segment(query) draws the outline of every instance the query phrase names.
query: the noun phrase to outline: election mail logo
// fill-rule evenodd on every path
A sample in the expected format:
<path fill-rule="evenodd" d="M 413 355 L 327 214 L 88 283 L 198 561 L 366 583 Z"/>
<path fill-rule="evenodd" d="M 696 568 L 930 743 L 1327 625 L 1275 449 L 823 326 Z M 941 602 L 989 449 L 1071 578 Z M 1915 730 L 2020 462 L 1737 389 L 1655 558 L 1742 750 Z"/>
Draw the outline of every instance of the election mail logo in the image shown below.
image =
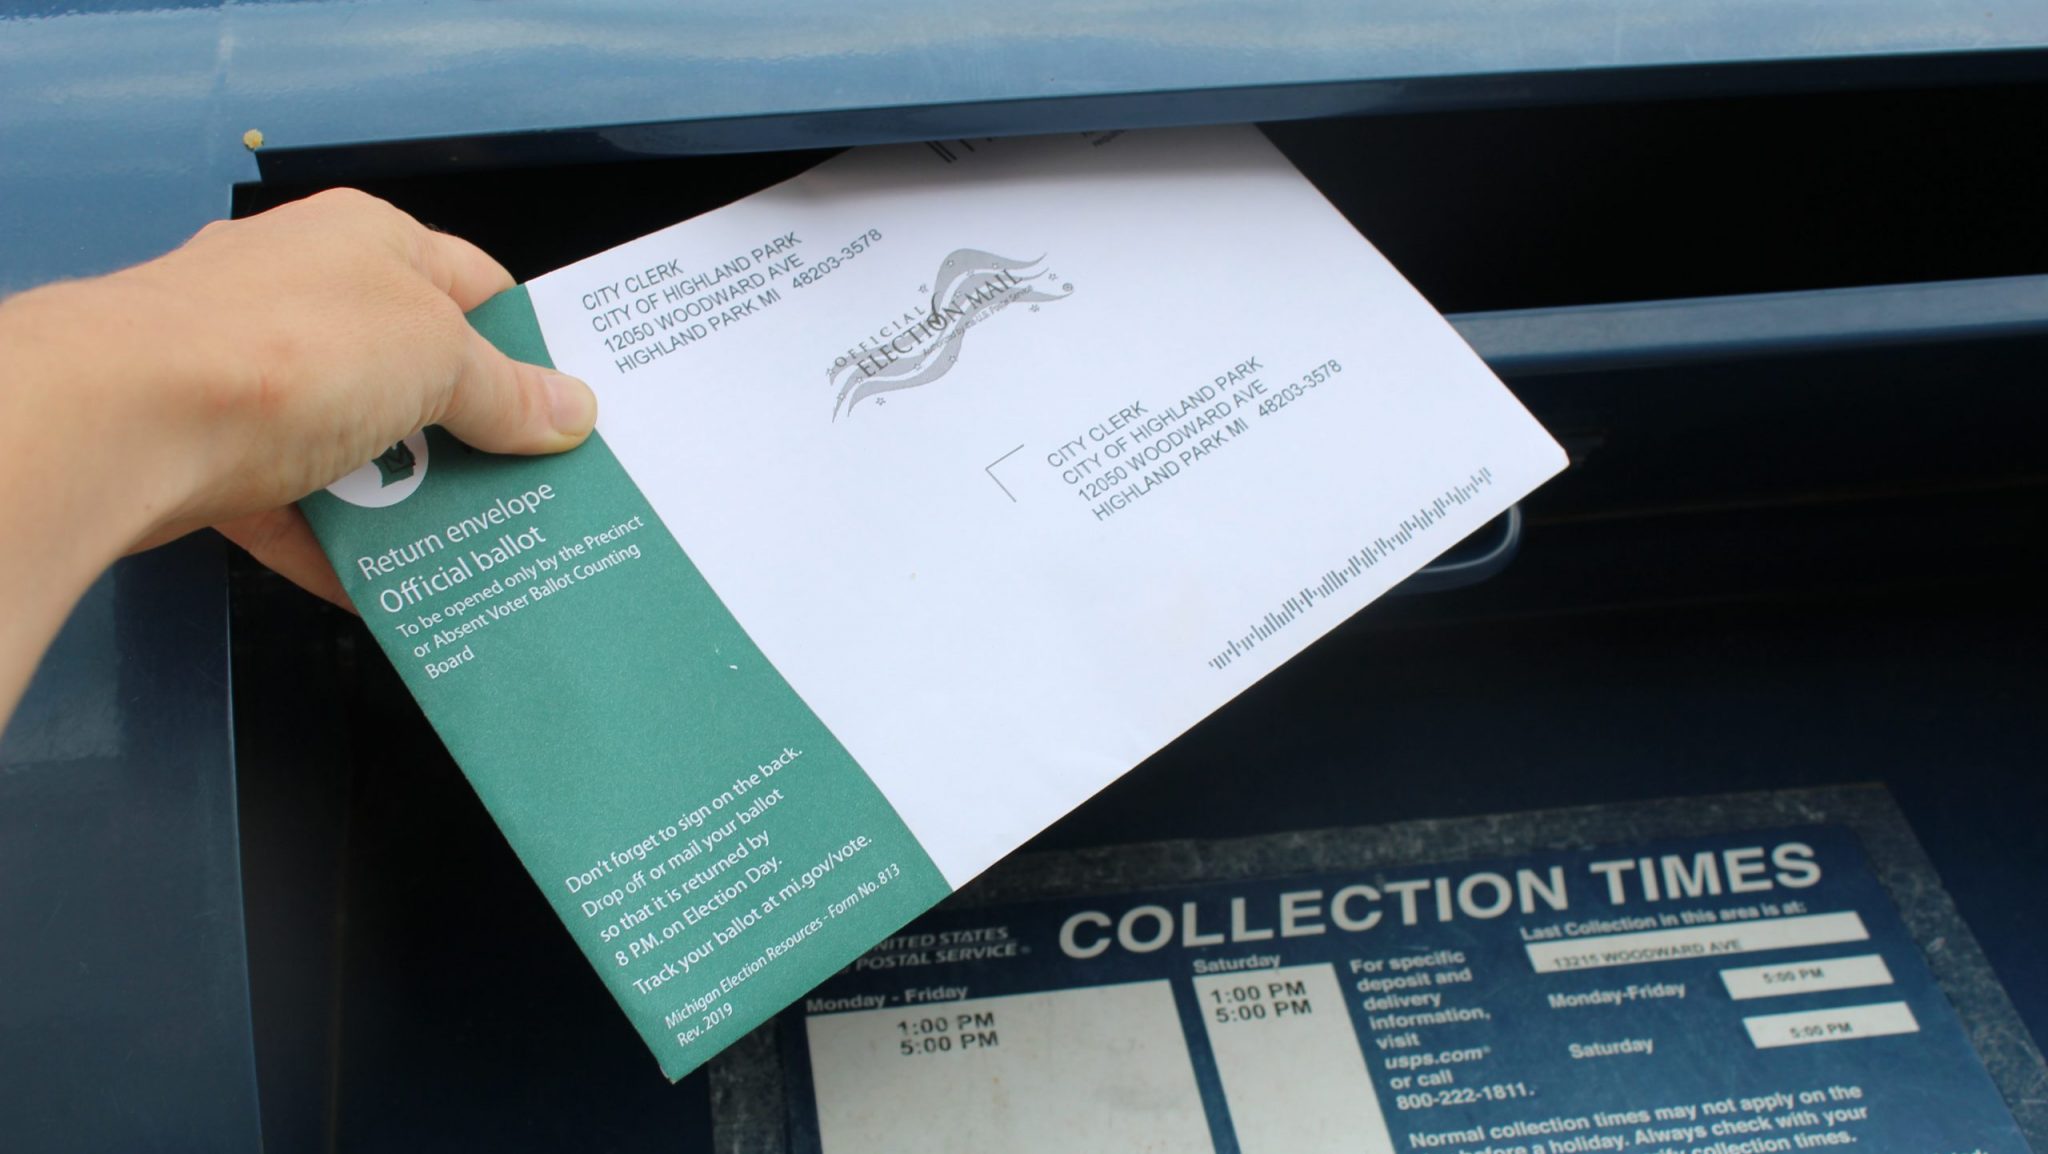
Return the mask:
<path fill-rule="evenodd" d="M 1074 291 L 1072 283 L 1059 282 L 1056 274 L 1045 268 L 1045 257 L 1021 261 L 977 249 L 961 248 L 944 257 L 930 286 L 919 286 L 930 295 L 926 308 L 906 311 L 836 359 L 827 372 L 830 383 L 838 387 L 833 416 L 851 412 L 862 401 L 873 397 L 879 405 L 884 394 L 930 384 L 952 371 L 969 330 L 1015 305 L 1028 304 L 1034 313 L 1040 303 L 1064 299 Z"/>

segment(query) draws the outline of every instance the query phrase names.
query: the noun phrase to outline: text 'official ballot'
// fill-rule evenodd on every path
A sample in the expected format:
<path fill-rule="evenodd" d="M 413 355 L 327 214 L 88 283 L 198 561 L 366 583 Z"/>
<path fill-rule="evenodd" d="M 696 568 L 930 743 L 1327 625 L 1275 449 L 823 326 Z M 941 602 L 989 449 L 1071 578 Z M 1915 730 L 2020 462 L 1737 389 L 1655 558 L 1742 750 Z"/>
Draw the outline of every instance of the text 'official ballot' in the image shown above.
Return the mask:
<path fill-rule="evenodd" d="M 353 600 L 534 877 L 671 1076 L 688 1072 L 1104 786 L 1561 469 L 1563 453 L 1439 316 L 1255 129 L 1227 128 L 856 150 L 769 190 L 544 276 L 480 307 L 471 321 L 506 352 L 581 376 L 600 396 L 599 436 L 563 457 L 518 460 L 475 453 L 434 429 L 411 437 L 304 505 Z"/>

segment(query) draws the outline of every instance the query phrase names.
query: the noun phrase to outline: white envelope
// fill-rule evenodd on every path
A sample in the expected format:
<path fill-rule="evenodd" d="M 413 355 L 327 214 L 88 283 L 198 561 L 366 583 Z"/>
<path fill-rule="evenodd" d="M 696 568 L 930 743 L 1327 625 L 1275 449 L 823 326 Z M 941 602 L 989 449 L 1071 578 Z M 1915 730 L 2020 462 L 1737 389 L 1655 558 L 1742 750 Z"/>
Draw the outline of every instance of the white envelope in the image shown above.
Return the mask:
<path fill-rule="evenodd" d="M 962 884 L 1560 470 L 1564 454 L 1451 328 L 1254 128 L 1228 128 L 979 141 L 854 151 L 765 192 L 531 282 L 532 306 L 554 361 L 598 390 L 601 435 L 736 619 L 886 796 L 952 886 Z"/>

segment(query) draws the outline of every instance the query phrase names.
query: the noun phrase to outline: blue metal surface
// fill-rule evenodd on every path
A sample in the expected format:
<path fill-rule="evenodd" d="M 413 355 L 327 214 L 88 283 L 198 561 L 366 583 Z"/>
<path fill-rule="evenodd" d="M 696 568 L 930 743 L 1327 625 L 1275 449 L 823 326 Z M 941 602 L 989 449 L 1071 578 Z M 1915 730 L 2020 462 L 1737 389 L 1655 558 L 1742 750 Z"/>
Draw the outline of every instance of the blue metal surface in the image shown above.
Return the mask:
<path fill-rule="evenodd" d="M 218 542 L 200 539 L 134 559 L 95 587 L 75 613 L 0 745 L 0 1146 L 13 1150 L 253 1150 L 258 1136 L 257 1091 L 250 1030 L 223 639 L 227 608 Z"/>
<path fill-rule="evenodd" d="M 773 7 L 741 2 L 491 5 L 465 2 L 82 3 L 19 4 L 0 16 L 0 292 L 117 267 L 165 250 L 229 208 L 231 186 L 264 175 L 415 172 L 462 166 L 839 145 L 911 138 L 1839 86 L 1872 83 L 1987 83 L 2048 73 L 2048 0 L 1694 1 L 1684 5 L 1581 0 L 1272 0 L 1266 3 L 1064 0 L 996 7 L 907 0 Z M 228 717 L 226 633 L 219 548 L 201 540 L 123 564 L 85 600 L 0 746 L 0 1134 L 38 1148 L 253 1150 L 257 1141 Z M 1855 312 L 1817 298 L 1805 314 L 1780 302 L 1743 318 L 1719 305 L 1623 314 L 1581 310 L 1462 320 L 1488 354 L 1555 371 L 1575 357 L 1655 357 L 1659 339 L 1703 353 L 1771 340 L 1831 339 L 1857 327 Z M 2036 325 L 2040 285 L 2016 282 L 1916 295 L 1905 313 L 1868 314 L 1870 324 L 1959 332 L 1990 307 Z M 270 142 L 261 154 L 240 143 L 251 127 Z"/>
<path fill-rule="evenodd" d="M 896 138 L 1147 123 L 1243 120 L 1587 96 L 1837 83 L 1847 74 L 1959 80 L 2035 68 L 2048 41 L 2048 4 L 2038 0 L 1866 0 L 1850 5 L 1777 0 L 1697 0 L 1681 5 L 1602 0 L 1274 0 L 1268 3 L 1060 0 L 997 7 L 908 0 L 790 6 L 633 0 L 593 12 L 583 5 L 365 2 L 194 6 L 65 5 L 66 14 L 0 20 L 0 291 L 118 265 L 166 248 L 226 209 L 225 187 L 258 174 L 240 135 L 257 127 L 275 149 L 316 149 L 364 142 L 568 131 L 571 139 L 501 145 L 526 156 L 605 148 L 640 151 L 810 147 Z"/>

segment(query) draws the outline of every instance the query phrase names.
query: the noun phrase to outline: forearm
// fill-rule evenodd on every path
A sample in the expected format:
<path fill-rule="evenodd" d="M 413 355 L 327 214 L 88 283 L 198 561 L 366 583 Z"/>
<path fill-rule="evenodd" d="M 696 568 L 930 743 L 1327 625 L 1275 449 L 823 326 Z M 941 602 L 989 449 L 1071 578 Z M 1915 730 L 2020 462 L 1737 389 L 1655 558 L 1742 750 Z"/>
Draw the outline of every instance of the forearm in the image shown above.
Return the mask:
<path fill-rule="evenodd" d="M 165 356 L 152 355 L 155 331 L 164 322 L 142 314 L 130 286 L 105 279 L 44 288 L 0 302 L 0 347 L 8 351 L 0 382 L 0 605 L 0 722 L 10 715 L 44 651 L 84 591 L 109 564 L 141 543 L 167 509 L 187 498 L 165 445 L 153 442 L 149 426 L 160 419 L 149 399 L 165 390 L 159 378 L 186 371 L 191 349 Z"/>

